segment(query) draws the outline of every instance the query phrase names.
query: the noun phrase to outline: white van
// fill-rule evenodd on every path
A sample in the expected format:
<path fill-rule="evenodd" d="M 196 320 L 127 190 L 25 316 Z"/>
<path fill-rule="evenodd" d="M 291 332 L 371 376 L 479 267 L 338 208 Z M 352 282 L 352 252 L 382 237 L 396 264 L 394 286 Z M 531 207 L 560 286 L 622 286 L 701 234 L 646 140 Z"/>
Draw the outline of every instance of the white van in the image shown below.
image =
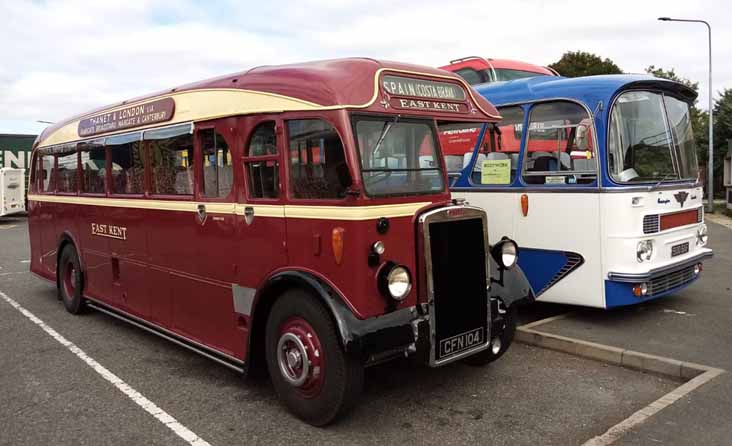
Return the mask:
<path fill-rule="evenodd" d="M 0 168 L 0 217 L 21 212 L 25 212 L 25 171 L 22 169 L 6 168 Z"/>

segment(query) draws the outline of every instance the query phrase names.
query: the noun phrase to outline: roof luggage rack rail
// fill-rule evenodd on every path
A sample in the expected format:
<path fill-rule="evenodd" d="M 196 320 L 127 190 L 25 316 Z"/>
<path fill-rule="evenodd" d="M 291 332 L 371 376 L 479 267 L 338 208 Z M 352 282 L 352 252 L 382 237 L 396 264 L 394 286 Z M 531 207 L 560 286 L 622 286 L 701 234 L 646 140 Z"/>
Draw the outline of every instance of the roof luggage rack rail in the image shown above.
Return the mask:
<path fill-rule="evenodd" d="M 479 59 L 483 60 L 487 62 L 493 59 L 479 56 L 466 56 L 468 57 L 464 57 L 449 61 L 451 65 L 452 64 L 474 59 Z"/>

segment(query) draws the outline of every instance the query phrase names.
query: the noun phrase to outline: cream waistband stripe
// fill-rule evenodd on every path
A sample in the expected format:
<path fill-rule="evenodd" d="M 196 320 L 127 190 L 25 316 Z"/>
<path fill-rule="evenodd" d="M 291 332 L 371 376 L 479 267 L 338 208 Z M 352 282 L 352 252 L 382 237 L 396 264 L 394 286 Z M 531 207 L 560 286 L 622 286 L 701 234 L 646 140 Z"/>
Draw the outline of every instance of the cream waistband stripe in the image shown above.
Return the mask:
<path fill-rule="evenodd" d="M 29 195 L 27 200 L 37 202 L 58 203 L 121 208 L 187 212 L 198 212 L 198 205 L 204 205 L 207 213 L 216 214 L 229 214 L 244 215 L 247 208 L 253 208 L 255 216 L 281 218 L 326 219 L 339 220 L 366 220 L 384 217 L 401 217 L 414 215 L 417 211 L 432 202 L 423 202 L 369 206 L 270 205 L 233 203 L 218 203 L 166 200 L 132 199 L 92 197 L 54 195 Z"/>

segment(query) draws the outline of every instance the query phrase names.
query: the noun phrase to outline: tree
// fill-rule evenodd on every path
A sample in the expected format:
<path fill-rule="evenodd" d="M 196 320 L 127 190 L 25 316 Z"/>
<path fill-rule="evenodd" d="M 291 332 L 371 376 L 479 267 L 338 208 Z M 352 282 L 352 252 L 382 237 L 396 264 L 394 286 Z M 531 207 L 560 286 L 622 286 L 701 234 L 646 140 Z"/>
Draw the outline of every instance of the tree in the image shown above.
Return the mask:
<path fill-rule="evenodd" d="M 599 56 L 591 53 L 580 51 L 574 52 L 570 51 L 565 53 L 559 61 L 549 65 L 549 67 L 559 72 L 562 76 L 571 77 L 606 74 L 622 74 L 622 71 L 614 62 L 607 58 L 603 59 Z"/>
<path fill-rule="evenodd" d="M 714 176 L 717 180 L 715 190 L 719 196 L 723 190 L 720 186 L 723 173 L 724 158 L 728 152 L 732 138 L 732 87 L 722 91 L 715 101 L 714 112 Z"/>

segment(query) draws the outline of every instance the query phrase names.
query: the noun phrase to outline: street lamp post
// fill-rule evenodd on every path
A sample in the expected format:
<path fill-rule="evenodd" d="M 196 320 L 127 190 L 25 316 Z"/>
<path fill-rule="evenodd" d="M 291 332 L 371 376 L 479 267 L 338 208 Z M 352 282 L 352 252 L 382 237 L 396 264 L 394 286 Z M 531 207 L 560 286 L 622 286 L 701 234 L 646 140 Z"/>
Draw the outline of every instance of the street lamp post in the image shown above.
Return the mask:
<path fill-rule="evenodd" d="M 659 17 L 658 20 L 663 21 L 702 23 L 707 26 L 708 32 L 709 69 L 709 83 L 708 87 L 709 91 L 709 138 L 708 161 L 708 169 L 707 173 L 708 183 L 708 213 L 714 213 L 713 192 L 713 101 L 712 78 L 712 54 L 711 27 L 708 22 L 703 20 L 687 19 L 679 19 L 667 17 Z"/>

